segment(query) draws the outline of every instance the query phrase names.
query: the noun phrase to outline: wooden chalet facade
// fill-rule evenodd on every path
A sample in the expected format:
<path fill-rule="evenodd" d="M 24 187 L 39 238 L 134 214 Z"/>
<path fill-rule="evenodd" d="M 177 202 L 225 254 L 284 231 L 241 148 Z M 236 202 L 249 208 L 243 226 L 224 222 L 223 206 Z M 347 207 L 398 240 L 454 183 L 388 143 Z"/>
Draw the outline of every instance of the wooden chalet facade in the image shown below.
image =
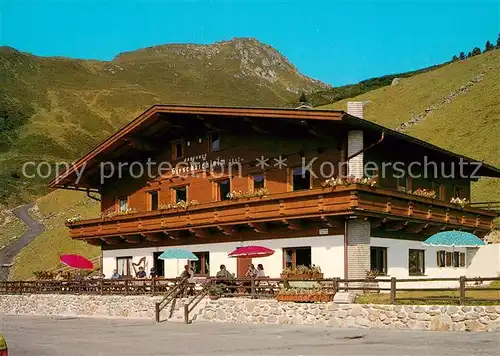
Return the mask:
<path fill-rule="evenodd" d="M 385 274 L 400 277 L 419 275 L 459 276 L 474 263 L 476 252 L 460 249 L 447 261 L 452 252 L 422 246 L 422 241 L 433 233 L 448 229 L 459 229 L 483 236 L 490 230 L 497 213 L 451 203 L 453 197 L 470 199 L 470 186 L 476 162 L 362 119 L 361 103 L 350 103 L 350 112 L 322 110 L 181 106 L 155 105 L 91 151 L 49 184 L 52 188 L 77 189 L 100 194 L 102 217 L 67 223 L 72 238 L 102 247 L 105 274 L 109 276 L 115 268 L 122 274 L 133 274 L 133 266 L 141 263 L 147 270 L 154 266 L 160 275 L 174 277 L 178 271 L 170 261 L 161 261 L 156 258 L 168 246 L 182 246 L 198 254 L 197 275 L 215 275 L 221 263 L 232 272 L 242 275 L 250 261 L 228 259 L 227 254 L 243 243 L 260 244 L 277 250 L 273 256 L 252 261 L 263 264 L 269 277 L 278 277 L 283 268 L 306 264 L 320 265 L 326 277 L 364 278 L 367 270 L 376 269 Z M 356 183 L 324 186 L 331 174 L 364 178 L 367 161 L 375 163 L 369 174 L 376 185 Z M 396 177 L 396 161 L 406 168 L 416 161 L 411 173 L 423 171 L 424 164 L 431 161 L 438 165 L 438 173 L 423 177 Z M 475 176 L 500 177 L 500 169 L 482 164 Z M 434 190 L 438 195 L 434 198 L 409 194 L 416 189 Z M 462 171 L 458 177 L 458 162 L 469 162 Z M 440 254 L 444 254 L 444 266 L 440 265 Z M 450 179 L 450 166 L 457 175 Z M 440 172 L 440 165 L 445 166 L 446 174 Z M 238 198 L 239 191 L 250 193 Z M 382 176 L 381 167 L 385 162 L 386 167 Z"/>

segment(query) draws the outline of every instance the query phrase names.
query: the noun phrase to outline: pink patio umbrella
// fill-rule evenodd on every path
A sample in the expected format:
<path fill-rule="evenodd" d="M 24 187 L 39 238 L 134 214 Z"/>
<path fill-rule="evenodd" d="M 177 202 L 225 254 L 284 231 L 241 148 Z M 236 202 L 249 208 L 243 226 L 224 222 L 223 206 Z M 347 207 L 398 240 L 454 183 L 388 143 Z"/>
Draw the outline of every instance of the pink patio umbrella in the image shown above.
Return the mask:
<path fill-rule="evenodd" d="M 64 264 L 70 267 L 78 269 L 82 269 L 91 270 L 94 268 L 93 263 L 86 258 L 80 255 L 72 254 L 66 254 L 60 256 L 60 261 Z"/>
<path fill-rule="evenodd" d="M 238 257 L 251 258 L 255 258 L 266 257 L 270 256 L 274 254 L 274 250 L 261 246 L 242 246 L 244 247 L 239 247 L 235 250 L 228 254 L 229 257 L 233 257 L 238 258 Z"/>

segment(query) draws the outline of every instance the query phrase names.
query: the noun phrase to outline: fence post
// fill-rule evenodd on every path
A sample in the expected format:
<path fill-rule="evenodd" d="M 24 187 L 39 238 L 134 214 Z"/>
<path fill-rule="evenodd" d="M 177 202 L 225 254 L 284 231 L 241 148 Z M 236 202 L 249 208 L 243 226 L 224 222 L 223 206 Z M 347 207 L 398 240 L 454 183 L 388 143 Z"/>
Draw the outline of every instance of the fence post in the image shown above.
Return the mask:
<path fill-rule="evenodd" d="M 103 279 L 99 279 L 99 291 L 102 296 L 103 293 L 103 285 L 104 281 Z"/>
<path fill-rule="evenodd" d="M 157 302 L 155 304 L 155 319 L 157 323 L 160 322 L 160 304 L 161 303 Z"/>
<path fill-rule="evenodd" d="M 336 294 L 338 292 L 339 288 L 339 278 L 333 278 L 333 293 Z"/>
<path fill-rule="evenodd" d="M 255 299 L 255 280 L 252 276 L 251 279 L 251 299 Z"/>
<path fill-rule="evenodd" d="M 186 324 L 189 324 L 189 306 L 188 304 L 184 304 L 184 320 Z"/>
<path fill-rule="evenodd" d="M 155 290 L 156 278 L 154 277 L 152 277 L 151 292 L 154 297 L 155 294 Z"/>
<path fill-rule="evenodd" d="M 464 276 L 460 276 L 459 281 L 460 285 L 459 286 L 459 304 L 462 305 L 465 303 L 465 299 L 466 285 L 466 277 Z"/>
<path fill-rule="evenodd" d="M 391 304 L 395 304 L 396 300 L 396 279 L 395 277 L 391 277 L 390 298 L 390 302 Z"/>
<path fill-rule="evenodd" d="M 127 278 L 125 281 L 125 295 L 128 295 L 129 287 L 129 283 L 128 285 L 129 280 Z"/>

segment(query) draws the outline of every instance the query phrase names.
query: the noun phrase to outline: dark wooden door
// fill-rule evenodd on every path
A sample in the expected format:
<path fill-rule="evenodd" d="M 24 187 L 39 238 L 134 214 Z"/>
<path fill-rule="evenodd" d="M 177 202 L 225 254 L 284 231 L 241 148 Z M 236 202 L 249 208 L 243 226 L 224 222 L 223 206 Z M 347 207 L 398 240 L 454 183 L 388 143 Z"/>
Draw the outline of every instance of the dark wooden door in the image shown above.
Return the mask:
<path fill-rule="evenodd" d="M 247 271 L 249 266 L 252 262 L 252 258 L 237 258 L 237 277 L 245 277 L 245 275 Z"/>

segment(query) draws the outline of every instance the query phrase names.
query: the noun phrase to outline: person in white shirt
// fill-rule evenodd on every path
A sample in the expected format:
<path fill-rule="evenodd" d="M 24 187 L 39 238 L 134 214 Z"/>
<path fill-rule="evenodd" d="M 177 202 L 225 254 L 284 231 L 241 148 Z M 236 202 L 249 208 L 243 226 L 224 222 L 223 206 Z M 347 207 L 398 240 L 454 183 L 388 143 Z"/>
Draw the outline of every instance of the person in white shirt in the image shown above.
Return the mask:
<path fill-rule="evenodd" d="M 266 276 L 263 265 L 262 264 L 258 264 L 257 269 L 258 273 L 257 271 L 257 275 L 258 279 L 260 277 L 266 277 Z"/>

